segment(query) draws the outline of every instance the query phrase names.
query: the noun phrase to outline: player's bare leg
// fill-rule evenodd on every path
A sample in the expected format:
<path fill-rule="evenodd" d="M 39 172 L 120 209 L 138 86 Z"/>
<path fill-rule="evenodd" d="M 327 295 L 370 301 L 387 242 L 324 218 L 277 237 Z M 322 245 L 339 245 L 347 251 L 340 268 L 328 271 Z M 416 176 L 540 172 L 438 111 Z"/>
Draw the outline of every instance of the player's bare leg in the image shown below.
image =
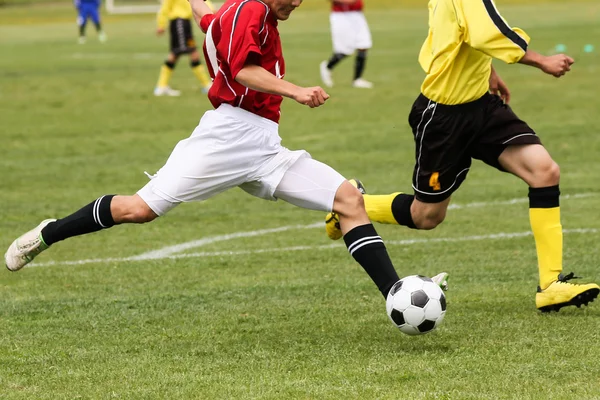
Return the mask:
<path fill-rule="evenodd" d="M 101 197 L 72 214 L 59 220 L 44 220 L 38 226 L 17 238 L 10 246 L 5 255 L 5 262 L 8 269 L 12 271 L 16 271 L 21 269 L 43 251 L 55 243 L 71 237 L 90 233 L 109 228 L 117 224 L 126 223 L 143 223 L 153 221 L 158 215 L 136 194 L 131 196 L 120 196 L 106 195 Z"/>
<path fill-rule="evenodd" d="M 172 73 L 176 65 L 179 57 L 172 52 L 171 51 L 168 55 L 167 59 L 162 66 L 160 71 L 159 78 L 154 91 L 154 96 L 168 96 L 175 97 L 180 95 L 182 93 L 180 91 L 170 88 L 169 83 Z"/>
<path fill-rule="evenodd" d="M 500 164 L 509 172 L 519 177 L 529 185 L 530 221 L 535 240 L 538 259 L 539 277 L 539 285 L 536 297 L 536 307 L 542 311 L 558 310 L 564 306 L 573 305 L 578 307 L 594 300 L 600 292 L 600 287 L 595 284 L 574 284 L 566 282 L 574 277 L 573 273 L 562 275 L 563 241 L 562 226 L 560 220 L 559 190 L 560 168 L 543 146 L 538 144 L 509 146 L 499 157 Z"/>

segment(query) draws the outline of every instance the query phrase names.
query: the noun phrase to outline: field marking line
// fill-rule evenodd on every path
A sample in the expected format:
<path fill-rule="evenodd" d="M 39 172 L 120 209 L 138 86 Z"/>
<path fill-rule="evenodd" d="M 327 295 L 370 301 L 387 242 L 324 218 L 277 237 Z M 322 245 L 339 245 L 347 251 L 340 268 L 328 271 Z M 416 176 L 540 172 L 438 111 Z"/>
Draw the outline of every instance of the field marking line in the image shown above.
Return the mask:
<path fill-rule="evenodd" d="M 273 233 L 282 232 L 290 230 L 303 229 L 324 228 L 324 222 L 306 225 L 290 226 L 285 226 L 278 228 L 267 229 L 229 234 L 204 238 L 202 239 L 183 243 L 148 252 L 132 257 L 134 260 L 153 259 L 159 259 L 183 251 L 214 243 L 238 238 L 258 236 Z M 529 202 L 528 198 L 514 198 L 509 200 L 490 202 L 476 202 L 461 204 L 451 204 L 449 209 L 456 210 L 486 207 L 500 205 L 510 205 Z M 570 199 L 592 197 L 593 193 L 585 194 L 565 195 L 562 199 Z"/>
<path fill-rule="evenodd" d="M 225 256 L 232 256 L 284 252 L 324 250 L 335 248 L 344 248 L 345 246 L 338 242 L 327 245 L 301 246 L 296 246 L 276 248 L 267 248 L 250 250 L 232 251 L 201 252 L 181 254 L 173 254 L 150 258 L 140 258 L 139 256 L 122 258 L 91 259 L 74 261 L 54 261 L 43 263 L 35 263 L 31 267 L 38 267 L 60 265 L 82 265 L 95 263 L 126 262 L 168 259 L 199 258 Z M 392 240 L 384 242 L 389 246 L 393 245 L 406 246 L 418 244 L 424 244 L 444 242 L 445 243 L 493 240 L 502 240 L 533 236 L 531 231 L 521 232 L 498 233 L 486 235 L 478 235 L 458 237 L 450 237 L 419 239 Z M 581 234 L 598 233 L 600 230 L 594 228 L 564 229 L 563 234 Z"/>

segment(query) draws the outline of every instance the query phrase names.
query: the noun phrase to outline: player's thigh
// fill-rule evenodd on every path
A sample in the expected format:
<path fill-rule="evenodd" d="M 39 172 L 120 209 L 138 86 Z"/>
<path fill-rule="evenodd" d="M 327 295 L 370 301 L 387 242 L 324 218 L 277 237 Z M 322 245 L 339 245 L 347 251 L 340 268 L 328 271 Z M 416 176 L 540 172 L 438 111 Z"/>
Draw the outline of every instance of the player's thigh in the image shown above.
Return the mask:
<path fill-rule="evenodd" d="M 274 193 L 275 197 L 302 208 L 320 211 L 332 211 L 335 197 L 338 189 L 345 180 L 343 176 L 331 167 L 325 164 L 307 157 L 304 157 L 297 160 L 285 173 Z"/>
<path fill-rule="evenodd" d="M 372 46 L 372 39 L 371 34 L 366 18 L 362 12 L 357 12 L 354 17 L 355 21 L 355 45 L 357 49 L 370 49 Z"/>
<path fill-rule="evenodd" d="M 205 114 L 200 123 L 189 138 L 181 141 L 174 148 L 166 163 L 138 193 L 149 205 L 158 216 L 163 215 L 176 205 L 182 202 L 203 201 L 229 189 L 240 185 L 248 180 L 248 176 L 260 156 L 255 143 L 260 140 L 262 130 L 243 122 L 222 115 L 215 111 L 210 111 Z"/>
<path fill-rule="evenodd" d="M 355 34 L 352 18 L 345 12 L 333 12 L 330 14 L 331 36 L 332 34 L 333 49 L 334 53 L 339 54 L 352 55 L 356 49 Z"/>
<path fill-rule="evenodd" d="M 519 177 L 532 187 L 541 187 L 558 185 L 560 177 L 560 169 L 558 165 L 552 158 L 546 149 L 540 144 L 525 144 L 521 145 L 512 145 L 507 147 L 498 158 L 500 164 L 503 169 Z"/>
<path fill-rule="evenodd" d="M 471 158 L 468 149 L 474 137 L 471 116 L 467 113 L 458 112 L 453 106 L 446 106 L 435 103 L 421 95 L 415 102 L 409 116 L 409 120 L 415 140 L 415 164 L 413 174 L 413 187 L 417 200 L 426 203 L 440 203 L 450 197 L 460 186 L 467 176 L 471 163 Z"/>

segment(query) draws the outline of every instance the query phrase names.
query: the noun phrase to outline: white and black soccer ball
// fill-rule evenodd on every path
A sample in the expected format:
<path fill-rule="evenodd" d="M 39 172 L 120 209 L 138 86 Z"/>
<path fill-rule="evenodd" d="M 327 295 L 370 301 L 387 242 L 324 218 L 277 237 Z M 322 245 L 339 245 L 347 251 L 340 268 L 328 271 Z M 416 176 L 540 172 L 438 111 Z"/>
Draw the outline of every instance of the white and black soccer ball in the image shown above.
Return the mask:
<path fill-rule="evenodd" d="M 409 335 L 420 335 L 433 331 L 442 321 L 446 312 L 446 298 L 441 288 L 428 277 L 417 275 L 414 275 L 403 278 L 395 283 L 388 294 L 386 304 L 387 314 L 396 327 L 402 332 Z"/>

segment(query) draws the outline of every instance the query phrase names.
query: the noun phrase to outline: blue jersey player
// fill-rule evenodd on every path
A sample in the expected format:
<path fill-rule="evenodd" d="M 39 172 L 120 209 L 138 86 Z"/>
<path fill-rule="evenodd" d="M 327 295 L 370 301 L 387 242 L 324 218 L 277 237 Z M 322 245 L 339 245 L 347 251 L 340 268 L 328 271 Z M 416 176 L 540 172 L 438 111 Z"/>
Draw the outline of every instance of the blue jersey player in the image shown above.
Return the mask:
<path fill-rule="evenodd" d="M 95 26 L 98 34 L 98 38 L 100 42 L 106 42 L 106 36 L 102 29 L 100 19 L 100 10 L 101 0 L 74 0 L 74 4 L 78 11 L 77 23 L 79 28 L 79 43 L 84 44 L 86 40 L 85 35 L 85 30 L 88 19 L 91 19 Z"/>

